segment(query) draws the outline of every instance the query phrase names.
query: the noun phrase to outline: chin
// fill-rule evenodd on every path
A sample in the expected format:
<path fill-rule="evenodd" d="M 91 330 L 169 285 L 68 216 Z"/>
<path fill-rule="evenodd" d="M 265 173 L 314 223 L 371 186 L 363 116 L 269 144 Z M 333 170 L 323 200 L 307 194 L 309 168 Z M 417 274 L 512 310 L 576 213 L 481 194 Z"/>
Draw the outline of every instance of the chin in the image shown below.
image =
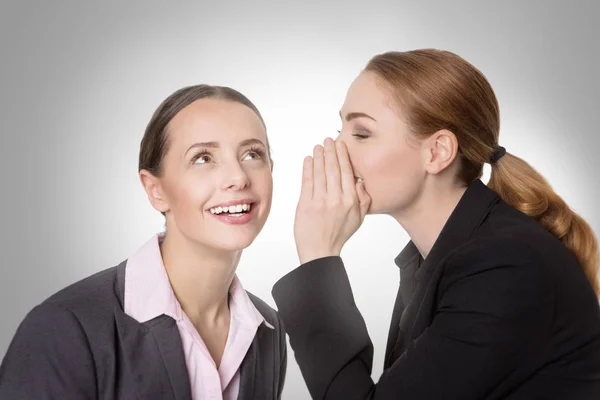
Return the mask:
<path fill-rule="evenodd" d="M 213 247 L 225 251 L 233 252 L 243 250 L 250 246 L 253 243 L 256 236 L 254 235 L 248 235 L 244 237 L 244 235 L 237 235 L 237 237 L 232 235 L 228 239 L 224 241 L 220 241 L 216 243 L 213 243 Z"/>

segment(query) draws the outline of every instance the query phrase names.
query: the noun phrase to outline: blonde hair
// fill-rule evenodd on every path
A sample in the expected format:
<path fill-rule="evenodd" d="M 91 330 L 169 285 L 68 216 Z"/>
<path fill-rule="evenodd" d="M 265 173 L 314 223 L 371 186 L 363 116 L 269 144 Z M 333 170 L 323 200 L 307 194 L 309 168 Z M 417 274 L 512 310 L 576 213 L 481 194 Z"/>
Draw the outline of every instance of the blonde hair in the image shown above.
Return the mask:
<path fill-rule="evenodd" d="M 483 74 L 466 60 L 451 52 L 433 49 L 422 49 L 406 52 L 389 52 L 377 55 L 368 62 L 364 70 L 374 72 L 392 91 L 413 133 L 421 137 L 426 137 L 442 129 L 448 129 L 457 136 L 461 166 L 459 173 L 460 180 L 468 184 L 482 177 L 484 164 L 490 161 L 499 147 L 498 141 L 500 125 L 499 106 L 493 89 Z M 526 162 L 513 154 L 505 153 L 501 158 L 491 164 L 491 176 L 488 185 L 507 203 L 533 218 L 559 239 L 575 255 L 598 297 L 600 297 L 600 288 L 598 277 L 600 258 L 597 239 L 591 228 L 579 215 L 575 213 L 538 172 Z"/>

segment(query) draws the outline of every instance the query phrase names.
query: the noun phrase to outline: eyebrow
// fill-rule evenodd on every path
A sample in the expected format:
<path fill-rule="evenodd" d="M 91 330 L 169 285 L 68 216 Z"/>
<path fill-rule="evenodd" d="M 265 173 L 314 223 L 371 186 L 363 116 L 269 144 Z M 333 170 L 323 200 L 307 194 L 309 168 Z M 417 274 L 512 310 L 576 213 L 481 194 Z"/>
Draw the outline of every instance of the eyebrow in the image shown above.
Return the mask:
<path fill-rule="evenodd" d="M 348 113 L 345 118 L 346 121 L 350 121 L 350 120 L 363 117 L 366 118 L 376 121 L 376 119 L 365 113 L 359 112 L 350 112 L 352 113 Z M 341 112 L 342 111 L 339 112 L 340 118 L 344 119 L 343 118 Z"/>
<path fill-rule="evenodd" d="M 209 142 L 200 142 L 192 144 L 186 151 L 184 154 L 184 156 L 191 150 L 195 148 L 201 147 L 206 148 L 220 148 L 220 143 L 215 141 L 211 141 Z M 244 140 L 239 143 L 239 147 L 243 147 L 248 145 L 257 144 L 261 145 L 264 147 L 266 147 L 264 143 L 261 140 L 254 138 Z"/>

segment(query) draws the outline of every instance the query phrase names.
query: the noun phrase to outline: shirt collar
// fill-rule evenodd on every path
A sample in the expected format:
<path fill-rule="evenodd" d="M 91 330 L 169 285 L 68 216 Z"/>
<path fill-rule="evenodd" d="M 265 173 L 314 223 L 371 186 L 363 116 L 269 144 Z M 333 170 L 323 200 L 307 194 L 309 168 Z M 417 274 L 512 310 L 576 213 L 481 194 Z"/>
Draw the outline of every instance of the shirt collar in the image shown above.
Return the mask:
<path fill-rule="evenodd" d="M 146 322 L 163 314 L 169 316 L 177 321 L 181 321 L 183 317 L 183 312 L 170 284 L 162 258 L 159 245 L 164 237 L 164 232 L 155 235 L 149 240 L 127 260 L 125 271 L 124 312 L 141 323 Z M 233 317 L 245 325 L 258 326 L 264 324 L 271 329 L 275 329 L 256 308 L 236 275 L 235 274 L 229 290 L 230 296 L 230 309 Z"/>

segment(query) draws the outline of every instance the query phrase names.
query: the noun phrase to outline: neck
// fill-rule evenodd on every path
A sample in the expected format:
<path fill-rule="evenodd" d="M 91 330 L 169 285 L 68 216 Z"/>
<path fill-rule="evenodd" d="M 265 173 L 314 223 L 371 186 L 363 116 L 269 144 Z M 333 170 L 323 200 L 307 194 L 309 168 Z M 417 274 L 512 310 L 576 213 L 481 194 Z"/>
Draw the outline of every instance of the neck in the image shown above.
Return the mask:
<path fill-rule="evenodd" d="M 173 290 L 183 310 L 194 324 L 207 325 L 215 325 L 220 321 L 229 319 L 228 294 L 242 251 L 233 252 L 214 250 L 216 249 L 201 246 L 185 237 L 177 229 L 169 230 L 160 246 L 164 264 Z"/>
<path fill-rule="evenodd" d="M 408 234 L 424 260 L 431 250 L 447 221 L 459 202 L 467 187 L 454 184 L 440 185 L 432 182 L 428 185 L 426 184 L 422 193 L 411 206 L 392 215 L 399 223 Z"/>

